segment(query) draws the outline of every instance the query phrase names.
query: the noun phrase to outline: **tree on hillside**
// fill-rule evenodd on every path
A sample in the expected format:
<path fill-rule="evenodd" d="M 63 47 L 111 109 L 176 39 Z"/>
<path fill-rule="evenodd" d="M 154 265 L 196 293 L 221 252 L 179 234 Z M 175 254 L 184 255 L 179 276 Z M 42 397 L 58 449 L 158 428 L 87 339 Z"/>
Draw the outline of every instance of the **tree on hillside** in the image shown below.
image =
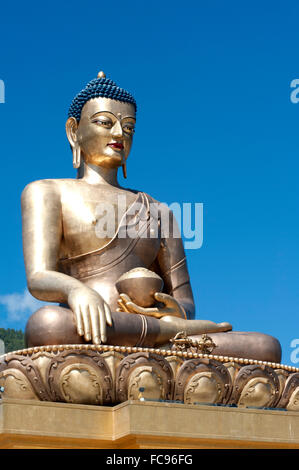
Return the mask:
<path fill-rule="evenodd" d="M 5 348 L 5 353 L 14 351 L 25 348 L 25 342 L 24 333 L 22 330 L 18 330 L 7 328 L 9 329 L 0 328 L 0 339 L 4 340 Z"/>

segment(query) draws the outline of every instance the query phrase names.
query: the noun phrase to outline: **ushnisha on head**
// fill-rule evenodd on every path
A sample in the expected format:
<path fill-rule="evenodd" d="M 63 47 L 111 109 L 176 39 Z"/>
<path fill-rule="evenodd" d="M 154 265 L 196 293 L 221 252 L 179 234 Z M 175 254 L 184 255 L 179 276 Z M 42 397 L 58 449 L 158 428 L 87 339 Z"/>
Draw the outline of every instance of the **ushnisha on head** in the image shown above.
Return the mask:
<path fill-rule="evenodd" d="M 104 72 L 99 72 L 98 77 L 90 81 L 74 98 L 69 109 L 66 125 L 66 131 L 73 153 L 73 168 L 79 168 L 83 160 L 87 163 L 108 168 L 115 168 L 122 166 L 126 178 L 126 160 L 131 148 L 136 120 L 136 112 L 137 108 L 135 99 L 129 92 L 119 87 L 110 79 L 106 78 Z"/>

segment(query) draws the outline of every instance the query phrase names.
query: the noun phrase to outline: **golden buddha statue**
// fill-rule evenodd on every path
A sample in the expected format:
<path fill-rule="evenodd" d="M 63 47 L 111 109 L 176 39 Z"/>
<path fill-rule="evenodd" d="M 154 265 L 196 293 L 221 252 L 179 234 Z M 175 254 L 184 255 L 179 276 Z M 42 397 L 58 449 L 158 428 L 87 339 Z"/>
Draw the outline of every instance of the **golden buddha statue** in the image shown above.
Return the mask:
<path fill-rule="evenodd" d="M 216 346 L 214 353 L 279 362 L 281 351 L 279 343 L 274 337 L 259 333 L 232 332 L 230 323 L 217 323 L 207 320 L 196 320 L 194 303 L 183 245 L 181 238 L 173 235 L 176 223 L 171 211 L 145 193 L 122 187 L 118 181 L 118 171 L 121 167 L 126 177 L 126 163 L 132 144 L 136 119 L 136 103 L 131 94 L 121 89 L 102 72 L 73 99 L 66 125 L 66 133 L 73 152 L 73 166 L 79 170 L 77 179 L 49 179 L 32 182 L 24 190 L 22 196 L 23 245 L 28 288 L 32 295 L 40 300 L 60 304 L 42 307 L 29 318 L 26 328 L 27 347 L 56 344 L 80 344 L 85 343 L 153 347 L 166 345 L 176 334 L 183 331 L 192 338 L 208 332 Z M 142 279 L 139 288 L 146 293 L 158 278 L 162 279 L 161 288 L 152 293 L 153 300 L 152 305 L 138 301 L 126 292 L 119 292 L 117 288 L 131 271 L 137 272 Z M 106 225 L 117 228 L 102 236 L 98 226 L 103 217 L 102 207 L 106 208 Z M 169 220 L 168 234 L 164 229 L 161 220 Z M 135 236 L 128 236 L 128 229 L 134 232 Z M 133 286 L 137 282 L 133 275 Z"/>

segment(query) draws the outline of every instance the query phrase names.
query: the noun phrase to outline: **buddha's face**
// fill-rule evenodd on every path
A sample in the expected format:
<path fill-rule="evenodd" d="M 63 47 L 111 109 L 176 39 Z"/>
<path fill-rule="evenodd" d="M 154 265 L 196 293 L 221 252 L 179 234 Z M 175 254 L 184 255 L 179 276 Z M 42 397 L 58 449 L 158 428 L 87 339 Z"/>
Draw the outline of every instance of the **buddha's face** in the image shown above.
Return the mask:
<path fill-rule="evenodd" d="M 88 101 L 83 107 L 79 124 L 76 133 L 77 142 L 81 148 L 81 152 L 85 162 L 108 168 L 115 168 L 120 166 L 125 163 L 131 148 L 135 124 L 136 120 L 135 115 L 135 109 L 132 104 L 118 101 L 106 98 L 99 97 Z"/>

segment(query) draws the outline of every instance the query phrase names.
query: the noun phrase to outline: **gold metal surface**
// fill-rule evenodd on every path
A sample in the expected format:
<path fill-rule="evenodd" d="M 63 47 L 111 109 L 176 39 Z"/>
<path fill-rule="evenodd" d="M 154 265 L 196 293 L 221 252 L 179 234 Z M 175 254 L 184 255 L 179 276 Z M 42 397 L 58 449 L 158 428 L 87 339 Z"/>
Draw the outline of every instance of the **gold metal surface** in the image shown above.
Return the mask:
<path fill-rule="evenodd" d="M 196 340 L 188 337 L 185 331 L 183 331 L 176 334 L 174 338 L 170 339 L 170 343 L 173 343 L 173 348 L 175 352 L 176 350 L 183 351 L 187 351 L 201 353 L 211 354 L 216 345 L 208 335 L 203 334 L 201 338 Z"/>
<path fill-rule="evenodd" d="M 194 320 L 195 312 L 194 302 L 182 240 L 173 235 L 176 222 L 171 211 L 165 206 L 144 193 L 122 187 L 118 181 L 118 169 L 122 168 L 126 177 L 126 162 L 132 146 L 136 120 L 135 109 L 132 104 L 111 99 L 99 97 L 88 100 L 83 107 L 79 123 L 73 116 L 66 121 L 66 133 L 73 152 L 73 166 L 78 169 L 78 179 L 49 179 L 32 182 L 23 190 L 22 198 L 23 246 L 28 288 L 32 295 L 41 300 L 62 304 L 42 308 L 29 319 L 26 330 L 27 346 L 90 342 L 94 344 L 106 343 L 113 344 L 155 346 L 165 344 L 179 332 L 184 330 L 188 336 L 214 333 L 213 338 L 220 352 L 230 353 L 230 344 L 237 343 L 236 354 L 245 354 L 238 336 L 233 333 L 227 338 L 216 336 L 232 328 L 228 322 L 218 323 L 206 320 Z M 157 287 L 154 293 L 154 304 L 147 306 L 144 300 L 147 295 L 153 295 L 150 281 L 143 286 L 144 299 L 135 301 L 125 292 L 118 292 L 116 284 L 120 277 L 134 268 L 144 268 L 160 275 L 164 284 L 163 291 Z M 271 342 L 269 356 L 273 362 L 279 361 L 280 348 Z M 168 236 L 162 233 L 160 223 L 165 217 L 169 220 L 170 228 Z M 99 227 L 103 218 L 110 229 L 106 235 L 99 235 Z M 120 236 L 123 230 L 137 228 L 135 238 Z M 156 204 L 157 214 L 150 213 L 148 209 L 152 202 Z M 258 350 L 258 359 L 263 359 L 263 345 Z M 111 209 L 105 214 L 98 207 Z M 249 351 L 252 358 L 254 346 L 250 346 Z M 73 379 L 75 371 L 67 375 Z M 104 73 L 100 72 L 98 77 L 105 77 Z M 157 234 L 154 238 L 151 231 Z"/>
<path fill-rule="evenodd" d="M 120 346 L 82 344 L 80 345 L 68 345 L 44 346 L 8 353 L 0 358 L 0 384 L 3 389 L 2 398 L 18 398 L 26 400 L 56 401 L 70 403 L 97 405 L 110 405 L 131 400 L 174 400 L 190 404 L 201 403 L 229 404 L 241 407 L 264 407 L 281 408 L 298 411 L 299 369 L 267 362 L 248 359 L 241 359 L 194 352 L 190 350 L 165 350 L 158 348 L 143 348 Z M 279 380 L 282 374 L 285 381 Z"/>
<path fill-rule="evenodd" d="M 152 307 L 156 304 L 155 293 L 161 292 L 164 284 L 163 279 L 158 275 L 152 271 L 142 267 L 138 267 L 131 270 L 120 277 L 116 283 L 116 287 L 121 296 L 118 302 L 121 311 L 127 311 L 126 303 L 125 299 L 130 300 L 141 307 Z M 123 299 L 121 295 L 125 293 L 127 297 L 123 295 Z M 156 309 L 157 313 L 158 309 Z"/>
<path fill-rule="evenodd" d="M 69 271 L 75 270 L 81 256 L 85 257 L 84 262 L 92 271 L 96 268 L 94 258 L 88 255 L 107 248 L 114 237 L 99 238 L 95 230 L 97 219 L 97 205 L 102 204 L 109 204 L 113 207 L 115 220 L 109 220 L 117 227 L 119 221 L 138 198 L 138 192 L 120 187 L 117 177 L 119 167 L 124 169 L 131 148 L 136 118 L 133 104 L 100 97 L 88 101 L 83 107 L 79 124 L 73 116 L 67 120 L 66 131 L 73 153 L 73 165 L 79 169 L 80 178 L 76 179 L 44 180 L 33 182 L 26 187 L 22 195 L 23 244 L 28 287 L 31 293 L 40 300 L 61 303 L 70 308 L 75 316 L 78 335 L 88 342 L 98 343 L 107 341 L 106 325 L 112 326 L 111 311 L 117 311 L 119 296 L 115 286 L 116 280 L 127 271 L 140 265 L 148 269 L 155 262 L 162 274 L 184 257 L 182 240 L 173 239 L 163 240 L 147 239 L 142 247 L 137 245 L 123 262 L 111 267 L 102 274 L 84 277 L 79 274 L 69 275 Z M 126 312 L 157 316 L 184 316 L 185 311 L 188 317 L 194 316 L 194 305 L 186 264 L 179 275 L 185 279 L 185 284 L 172 295 L 167 294 L 171 291 L 176 274 L 167 275 L 165 293 L 156 293 L 155 300 L 162 303 L 161 307 L 145 310 L 143 306 L 135 303 L 127 296 L 121 296 L 123 308 Z M 210 322 L 214 331 L 231 329 L 229 324 L 219 326 Z M 194 331 L 198 333 L 207 325 L 201 319 Z M 121 195 L 125 201 L 121 214 L 118 202 Z M 169 327 L 162 326 L 161 340 L 165 339 L 165 332 Z M 120 148 L 116 148 L 114 144 L 120 144 Z M 105 75 L 101 71 L 99 77 Z"/>

